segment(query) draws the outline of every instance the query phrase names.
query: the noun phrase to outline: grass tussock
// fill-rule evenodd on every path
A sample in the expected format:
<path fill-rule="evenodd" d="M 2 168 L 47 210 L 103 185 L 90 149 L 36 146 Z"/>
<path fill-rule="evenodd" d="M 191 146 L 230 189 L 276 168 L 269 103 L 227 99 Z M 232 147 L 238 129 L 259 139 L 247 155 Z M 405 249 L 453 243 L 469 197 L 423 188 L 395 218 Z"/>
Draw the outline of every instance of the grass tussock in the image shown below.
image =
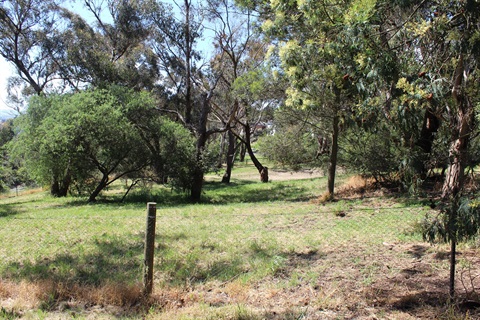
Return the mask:
<path fill-rule="evenodd" d="M 315 199 L 312 199 L 310 202 L 314 204 L 324 204 L 332 200 L 333 198 L 332 194 L 331 193 L 327 191 L 328 192 L 325 192 L 319 197 Z"/>
<path fill-rule="evenodd" d="M 372 192 L 377 191 L 374 178 L 365 177 L 361 175 L 353 175 L 344 181 L 340 186 L 336 188 L 335 195 L 336 198 L 349 199 L 361 198 L 368 192 Z M 324 204 L 334 199 L 334 197 L 327 191 L 320 196 L 310 201 L 316 204 Z"/>
<path fill-rule="evenodd" d="M 57 283 L 53 281 L 47 280 L 36 281 L 35 283 L 24 281 L 17 283 L 11 281 L 1 280 L 0 285 L 0 300 L 7 301 L 11 310 L 23 310 L 35 308 L 48 311 L 66 308 L 73 308 L 80 305 L 83 306 L 106 305 L 124 308 L 130 308 L 145 305 L 148 301 L 143 300 L 142 289 L 140 285 L 129 286 L 121 283 L 109 283 L 98 287 L 78 284 Z"/>

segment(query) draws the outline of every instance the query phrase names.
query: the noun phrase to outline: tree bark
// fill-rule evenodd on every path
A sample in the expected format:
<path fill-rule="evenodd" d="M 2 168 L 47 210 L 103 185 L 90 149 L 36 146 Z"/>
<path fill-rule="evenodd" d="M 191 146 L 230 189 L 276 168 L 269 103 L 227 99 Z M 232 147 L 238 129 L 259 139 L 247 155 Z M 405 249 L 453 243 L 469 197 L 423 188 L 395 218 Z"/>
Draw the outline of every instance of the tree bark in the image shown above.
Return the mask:
<path fill-rule="evenodd" d="M 420 148 L 422 152 L 414 159 L 413 167 L 422 179 L 426 179 L 428 172 L 428 167 L 426 164 L 430 154 L 432 150 L 433 144 L 435 138 L 435 134 L 441 126 L 440 120 L 434 113 L 431 107 L 428 107 L 425 112 L 422 126 L 419 138 L 417 139 L 416 144 Z"/>
<path fill-rule="evenodd" d="M 245 146 L 248 153 L 252 161 L 260 174 L 261 182 L 268 182 L 269 180 L 268 172 L 268 168 L 263 166 L 260 162 L 256 157 L 252 149 L 251 144 L 251 133 L 249 124 L 247 123 L 245 127 Z"/>
<path fill-rule="evenodd" d="M 225 148 L 227 137 L 228 132 L 225 132 L 220 135 L 220 150 L 218 155 L 218 159 L 217 168 L 222 168 L 224 160 Z M 228 160 L 228 154 L 227 155 L 227 162 Z M 228 150 L 226 151 L 228 152 Z"/>
<path fill-rule="evenodd" d="M 65 176 L 61 180 L 57 178 L 55 178 L 55 179 L 51 186 L 50 191 L 51 195 L 55 197 L 65 197 L 68 195 L 68 191 L 71 183 L 71 175 L 68 171 Z"/>
<path fill-rule="evenodd" d="M 97 186 L 94 190 L 90 195 L 88 201 L 89 203 L 97 201 L 96 200 L 96 198 L 100 193 L 107 185 L 108 179 L 108 174 L 104 173 L 101 180 Z"/>
<path fill-rule="evenodd" d="M 192 112 L 193 106 L 192 91 L 191 66 L 192 66 L 193 42 L 191 34 L 190 7 L 191 5 L 189 0 L 185 0 L 184 3 L 185 31 L 185 46 L 186 44 L 185 53 L 185 61 L 186 75 L 185 79 L 186 83 L 185 104 L 186 109 L 185 112 L 185 121 L 187 125 L 190 125 L 192 121 Z"/>
<path fill-rule="evenodd" d="M 452 136 L 452 141 L 449 152 L 449 165 L 442 190 L 442 199 L 446 202 L 450 203 L 451 208 L 449 212 L 448 223 L 448 232 L 451 243 L 450 264 L 450 286 L 449 291 L 451 300 L 454 300 L 455 286 L 455 271 L 456 257 L 457 229 L 457 215 L 459 196 L 464 186 L 465 175 L 464 171 L 467 163 L 469 139 L 474 127 L 475 114 L 473 105 L 468 96 L 463 88 L 466 83 L 468 73 L 464 65 L 463 56 L 461 53 L 455 72 L 452 91 L 452 95 L 456 106 L 456 113 L 451 115 L 450 125 L 453 129 Z"/>
<path fill-rule="evenodd" d="M 434 140 L 435 134 L 440 127 L 440 121 L 438 117 L 434 113 L 430 107 L 426 109 L 422 126 L 419 139 L 418 138 L 417 144 L 423 151 L 428 154 L 431 152 Z"/>
<path fill-rule="evenodd" d="M 236 139 L 233 133 L 229 129 L 228 134 L 228 147 L 227 156 L 226 167 L 226 171 L 222 179 L 222 183 L 230 183 L 232 169 L 233 169 L 235 154 L 235 145 Z"/>
<path fill-rule="evenodd" d="M 193 173 L 191 191 L 191 200 L 194 202 L 199 202 L 201 198 L 201 192 L 202 194 L 204 176 L 203 159 L 203 153 L 205 146 L 207 138 L 205 133 L 201 133 L 197 138 L 196 151 L 196 163 L 195 168 Z"/>
<path fill-rule="evenodd" d="M 452 91 L 452 95 L 456 104 L 457 113 L 452 115 L 453 133 L 453 137 L 449 152 L 449 165 L 442 190 L 442 199 L 449 200 L 456 197 L 462 191 L 465 176 L 464 173 L 468 158 L 468 147 L 470 136 L 472 132 L 474 123 L 474 107 L 467 95 L 462 93 L 462 86 L 464 74 L 463 56 L 461 54 L 455 74 L 454 85 Z"/>
<path fill-rule="evenodd" d="M 332 129 L 332 141 L 330 158 L 328 172 L 328 178 L 327 191 L 331 197 L 335 196 L 334 195 L 334 190 L 336 170 L 338 155 L 338 147 L 339 125 L 339 117 L 336 113 L 333 118 Z"/>
<path fill-rule="evenodd" d="M 204 94 L 201 108 L 201 112 L 197 130 L 196 155 L 196 165 L 193 173 L 191 191 L 190 197 L 193 202 L 199 202 L 201 198 L 201 192 L 202 194 L 204 175 L 203 158 L 203 154 L 208 137 L 207 131 L 207 127 L 208 115 L 210 111 L 210 100 L 212 96 L 213 92 L 212 89 L 208 94 Z"/>
<path fill-rule="evenodd" d="M 241 143 L 240 150 L 239 160 L 240 162 L 244 162 L 245 161 L 246 151 L 246 147 L 244 143 Z"/>

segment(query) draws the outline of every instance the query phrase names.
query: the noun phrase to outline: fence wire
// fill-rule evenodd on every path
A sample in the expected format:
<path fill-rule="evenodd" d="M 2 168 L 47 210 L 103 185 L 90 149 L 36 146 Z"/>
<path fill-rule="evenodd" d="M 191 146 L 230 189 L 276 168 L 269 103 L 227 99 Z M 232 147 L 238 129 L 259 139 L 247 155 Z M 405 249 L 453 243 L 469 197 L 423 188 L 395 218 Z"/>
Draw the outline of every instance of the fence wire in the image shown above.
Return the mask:
<path fill-rule="evenodd" d="M 332 207 L 309 203 L 305 204 L 290 203 L 265 205 L 252 209 L 253 204 L 240 204 L 236 206 L 205 206 L 165 208 L 158 205 L 155 242 L 154 285 L 158 288 L 175 286 L 190 287 L 211 282 L 224 284 L 236 281 L 259 281 L 266 278 L 289 283 L 307 283 L 313 287 L 336 283 L 353 291 L 378 286 L 414 285 L 415 281 L 444 278 L 445 282 L 438 282 L 439 289 L 446 284 L 448 272 L 448 247 L 424 243 L 417 227 L 429 209 L 421 206 L 382 205 L 370 207 L 360 203 L 342 202 Z M 134 284 L 142 281 L 142 275 L 146 221 L 146 210 L 138 206 L 129 206 L 113 208 L 106 205 L 86 207 L 62 206 L 35 212 L 35 205 L 26 211 L 0 215 L 0 279 L 16 281 L 35 281 L 46 279 L 54 281 L 98 286 L 107 283 L 119 283 Z M 472 297 L 480 290 L 479 260 L 473 248 L 466 245 L 461 248 L 457 271 L 457 289 Z"/>

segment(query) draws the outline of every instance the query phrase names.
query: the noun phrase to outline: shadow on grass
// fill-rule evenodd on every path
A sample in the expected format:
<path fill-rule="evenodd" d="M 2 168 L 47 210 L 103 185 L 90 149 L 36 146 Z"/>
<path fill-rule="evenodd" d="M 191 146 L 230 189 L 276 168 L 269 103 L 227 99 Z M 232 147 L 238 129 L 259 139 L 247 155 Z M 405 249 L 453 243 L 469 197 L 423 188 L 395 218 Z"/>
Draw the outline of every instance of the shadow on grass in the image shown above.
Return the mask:
<path fill-rule="evenodd" d="M 0 207 L 0 219 L 4 217 L 8 217 L 16 215 L 20 213 L 20 212 L 17 207 L 17 204 L 1 204 Z"/>
<path fill-rule="evenodd" d="M 309 189 L 298 183 L 284 182 L 263 183 L 247 181 L 241 181 L 228 184 L 216 183 L 206 183 L 204 189 L 205 189 L 204 202 L 208 203 L 221 204 L 244 203 L 266 202 L 273 201 L 284 201 L 295 202 L 311 200 L 314 196 L 309 192 Z"/>
<path fill-rule="evenodd" d="M 75 254 L 67 252 L 61 253 L 49 258 L 39 258 L 33 262 L 29 260 L 12 262 L 3 268 L 4 271 L 1 277 L 5 279 L 18 280 L 25 280 L 33 282 L 41 280 L 50 280 L 57 283 L 72 283 L 97 286 L 107 283 L 115 282 L 129 284 L 141 281 L 142 261 L 138 256 L 143 252 L 143 243 L 140 241 L 132 243 L 113 239 L 93 239 L 94 248 L 90 249 L 80 249 L 80 252 L 90 250 L 84 254 Z"/>
<path fill-rule="evenodd" d="M 314 198 L 309 189 L 303 186 L 299 183 L 293 183 L 289 181 L 266 183 L 251 181 L 237 181 L 227 184 L 216 182 L 205 182 L 202 197 L 200 203 L 207 204 L 225 204 L 265 202 L 272 201 L 307 201 Z M 183 192 L 162 187 L 154 190 L 134 190 L 129 193 L 125 199 L 121 202 L 123 195 L 117 194 L 100 197 L 93 205 L 98 204 L 108 204 L 119 206 L 136 205 L 143 206 L 148 202 L 155 202 L 163 207 L 167 207 L 190 206 L 192 202 L 187 192 Z M 72 200 L 62 205 L 68 206 L 85 205 L 86 201 L 81 198 L 73 198 Z"/>

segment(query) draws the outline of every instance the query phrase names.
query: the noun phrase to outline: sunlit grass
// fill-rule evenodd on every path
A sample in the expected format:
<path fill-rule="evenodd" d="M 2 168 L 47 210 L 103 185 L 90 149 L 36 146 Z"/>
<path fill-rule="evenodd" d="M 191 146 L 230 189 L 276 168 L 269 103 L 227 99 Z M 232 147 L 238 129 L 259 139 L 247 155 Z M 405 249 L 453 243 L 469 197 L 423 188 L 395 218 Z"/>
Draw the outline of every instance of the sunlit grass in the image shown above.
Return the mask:
<path fill-rule="evenodd" d="M 322 205 L 315 201 L 325 190 L 326 178 L 321 177 L 301 180 L 276 181 L 265 183 L 234 178 L 229 186 L 207 178 L 202 204 L 190 204 L 185 194 L 161 187 L 155 187 L 145 200 L 144 190 L 133 191 L 123 204 L 118 202 L 123 194 L 122 190 L 112 190 L 96 204 L 87 204 L 83 198 L 52 198 L 45 191 L 0 200 L 0 279 L 17 283 L 50 283 L 58 299 L 86 299 L 62 288 L 88 288 L 88 297 L 98 297 L 97 290 L 118 290 L 112 284 L 123 286 L 129 292 L 142 285 L 143 243 L 146 221 L 146 205 L 144 200 L 157 202 L 156 248 L 154 274 L 155 290 L 183 291 L 213 283 L 227 286 L 232 294 L 239 297 L 256 284 L 275 278 L 272 289 L 296 286 L 305 282 L 313 284 L 324 271 L 338 268 L 340 273 L 346 262 L 331 259 L 340 248 L 357 248 L 362 255 L 372 254 L 385 242 L 398 243 L 419 240 L 419 234 L 408 232 L 428 208 L 415 201 L 407 204 L 392 198 L 340 199 Z M 359 259 L 356 263 L 361 271 L 363 285 L 375 282 L 376 266 Z M 245 175 L 255 176 L 251 166 L 239 169 Z M 240 309 L 238 315 L 249 314 L 254 318 L 259 314 Z M 112 296 L 109 301 L 131 299 L 121 296 Z M 340 176 L 337 180 L 340 186 L 349 176 Z M 318 262 L 311 266 L 310 260 Z"/>

